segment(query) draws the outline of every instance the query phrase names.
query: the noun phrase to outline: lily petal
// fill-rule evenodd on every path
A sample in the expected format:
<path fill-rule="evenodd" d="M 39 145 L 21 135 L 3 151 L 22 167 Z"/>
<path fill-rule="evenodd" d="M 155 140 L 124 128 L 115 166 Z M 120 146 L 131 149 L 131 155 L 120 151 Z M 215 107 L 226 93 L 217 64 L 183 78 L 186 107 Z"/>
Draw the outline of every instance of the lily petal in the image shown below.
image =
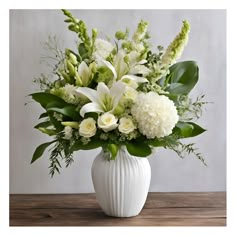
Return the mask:
<path fill-rule="evenodd" d="M 101 59 L 101 62 L 111 70 L 114 76 L 114 80 L 115 79 L 117 78 L 117 74 L 115 69 L 113 65 L 109 62 L 105 60 Z"/>
<path fill-rule="evenodd" d="M 149 81 L 146 79 L 146 78 L 133 75 L 124 75 L 123 77 L 122 75 L 121 81 L 125 79 L 133 80 L 134 81 L 138 83 L 144 83 Z"/>
<path fill-rule="evenodd" d="M 104 95 L 105 94 L 110 94 L 110 90 L 109 89 L 105 84 L 104 82 L 99 82 L 97 88 L 97 93 L 99 98 L 101 99 Z"/>
<path fill-rule="evenodd" d="M 130 74 L 141 74 L 145 76 L 149 74 L 151 71 L 150 69 L 143 65 L 136 65 L 130 70 Z"/>
<path fill-rule="evenodd" d="M 96 103 L 99 100 L 98 96 L 97 91 L 90 88 L 84 87 L 80 87 L 75 90 L 75 91 L 85 96 L 91 100 L 91 101 Z"/>
<path fill-rule="evenodd" d="M 114 110 L 118 104 L 125 90 L 126 85 L 123 82 L 119 81 L 118 82 L 114 82 L 110 90 L 111 95 L 113 98 L 113 107 L 112 111 L 114 111 Z"/>
<path fill-rule="evenodd" d="M 96 112 L 96 113 L 100 112 L 104 112 L 103 111 L 100 106 L 96 103 L 92 103 L 94 102 L 86 104 L 81 108 L 80 113 L 80 114 L 83 118 L 85 114 L 85 113 L 92 112 Z"/>

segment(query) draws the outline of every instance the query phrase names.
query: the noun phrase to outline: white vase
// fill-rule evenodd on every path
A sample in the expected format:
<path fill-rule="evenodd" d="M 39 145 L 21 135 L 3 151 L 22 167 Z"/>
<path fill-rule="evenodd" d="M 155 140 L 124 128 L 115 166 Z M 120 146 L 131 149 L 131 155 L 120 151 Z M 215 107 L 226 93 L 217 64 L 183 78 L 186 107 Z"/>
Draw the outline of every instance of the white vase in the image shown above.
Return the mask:
<path fill-rule="evenodd" d="M 130 217 L 138 215 L 142 209 L 145 203 L 147 196 L 149 188 L 151 177 L 151 170 L 149 162 L 147 158 L 136 157 L 129 154 L 124 146 L 119 149 L 117 156 L 115 160 L 108 160 L 108 153 L 104 153 L 103 150 L 98 154 L 93 163 L 92 168 L 92 178 L 97 200 L 102 209 L 107 215 L 117 217 Z"/>

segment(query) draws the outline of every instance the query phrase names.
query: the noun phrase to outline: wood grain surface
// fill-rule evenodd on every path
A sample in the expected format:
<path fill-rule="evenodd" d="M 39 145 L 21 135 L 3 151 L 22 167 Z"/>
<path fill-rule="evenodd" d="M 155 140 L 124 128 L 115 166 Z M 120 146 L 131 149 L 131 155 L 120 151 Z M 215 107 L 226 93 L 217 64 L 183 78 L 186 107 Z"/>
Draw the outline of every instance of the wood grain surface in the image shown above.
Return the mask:
<path fill-rule="evenodd" d="M 176 192 L 174 193 L 149 193 L 146 203 L 142 211 L 139 216 L 128 218 L 117 218 L 106 216 L 100 208 L 96 200 L 95 194 L 14 194 L 10 195 L 10 226 L 226 226 L 226 192 L 204 192 L 202 193 Z"/>

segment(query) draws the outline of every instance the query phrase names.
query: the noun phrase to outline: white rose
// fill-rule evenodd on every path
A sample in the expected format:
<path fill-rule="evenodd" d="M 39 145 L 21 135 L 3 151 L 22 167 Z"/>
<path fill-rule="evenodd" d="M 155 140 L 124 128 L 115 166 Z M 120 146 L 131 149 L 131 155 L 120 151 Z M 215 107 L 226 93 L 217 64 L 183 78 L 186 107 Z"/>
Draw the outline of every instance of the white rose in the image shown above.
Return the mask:
<path fill-rule="evenodd" d="M 138 95 L 138 91 L 137 93 L 136 89 L 132 88 L 133 87 L 126 86 L 124 94 L 124 98 L 127 99 L 132 100 L 134 102 L 136 99 Z"/>
<path fill-rule="evenodd" d="M 113 130 L 118 126 L 117 122 L 117 118 L 112 114 L 108 113 L 105 113 L 99 117 L 98 120 L 98 126 L 106 132 Z"/>
<path fill-rule="evenodd" d="M 96 121 L 92 118 L 86 118 L 88 119 L 84 119 L 80 124 L 79 130 L 79 134 L 84 137 L 89 138 L 95 135 L 96 133 Z"/>
<path fill-rule="evenodd" d="M 119 122 L 118 130 L 122 133 L 127 134 L 128 134 L 134 131 L 136 128 L 135 124 L 133 123 L 132 119 L 124 117 L 122 117 Z"/>

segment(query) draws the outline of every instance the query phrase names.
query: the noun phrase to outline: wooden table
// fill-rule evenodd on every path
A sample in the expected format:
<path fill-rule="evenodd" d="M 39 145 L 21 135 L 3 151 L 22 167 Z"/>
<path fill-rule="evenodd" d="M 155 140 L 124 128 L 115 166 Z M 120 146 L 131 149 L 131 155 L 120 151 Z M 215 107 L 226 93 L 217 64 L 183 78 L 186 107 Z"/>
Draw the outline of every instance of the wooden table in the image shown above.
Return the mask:
<path fill-rule="evenodd" d="M 109 217 L 104 214 L 96 201 L 95 194 L 14 194 L 10 195 L 10 226 L 226 226 L 226 192 L 182 193 L 177 193 L 149 193 L 145 206 L 139 216 L 128 218 L 119 218 Z"/>

